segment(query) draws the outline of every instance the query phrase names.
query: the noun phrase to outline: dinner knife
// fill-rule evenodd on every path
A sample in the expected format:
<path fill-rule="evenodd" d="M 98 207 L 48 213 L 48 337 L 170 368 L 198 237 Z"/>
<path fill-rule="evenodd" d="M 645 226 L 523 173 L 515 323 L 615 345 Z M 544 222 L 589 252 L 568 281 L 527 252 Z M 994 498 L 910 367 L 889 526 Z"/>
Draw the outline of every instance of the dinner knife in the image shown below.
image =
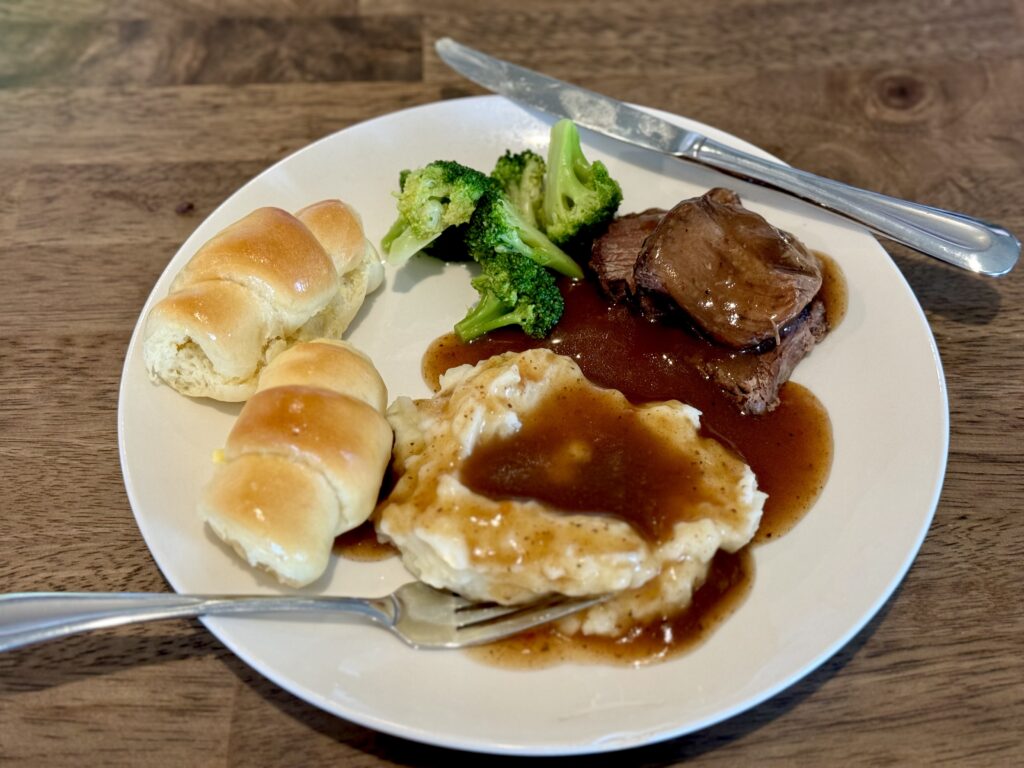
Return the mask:
<path fill-rule="evenodd" d="M 710 167 L 731 175 L 768 186 L 821 206 L 868 227 L 876 233 L 927 255 L 972 272 L 993 277 L 1008 273 L 1018 261 L 1021 248 L 1020 241 L 1006 229 L 969 216 L 864 190 L 736 150 L 693 130 L 683 128 L 623 102 L 479 52 L 447 37 L 436 41 L 437 54 L 456 72 L 493 92 L 635 146 L 642 147 Z"/>

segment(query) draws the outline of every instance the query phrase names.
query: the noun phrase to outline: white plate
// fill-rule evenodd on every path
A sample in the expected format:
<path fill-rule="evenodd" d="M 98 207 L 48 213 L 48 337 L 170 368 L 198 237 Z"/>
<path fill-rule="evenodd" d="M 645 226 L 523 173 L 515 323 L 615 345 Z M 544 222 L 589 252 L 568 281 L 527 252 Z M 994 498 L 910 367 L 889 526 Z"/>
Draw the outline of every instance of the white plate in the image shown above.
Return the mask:
<path fill-rule="evenodd" d="M 862 229 L 786 196 L 585 133 L 586 154 L 605 161 L 624 188 L 623 212 L 668 205 L 726 182 L 770 221 L 835 258 L 846 273 L 850 299 L 846 320 L 799 366 L 795 378 L 818 395 L 832 416 L 836 455 L 828 486 L 810 514 L 786 538 L 755 549 L 756 577 L 748 600 L 707 642 L 689 655 L 645 668 L 563 666 L 534 672 L 487 667 L 458 652 L 413 652 L 380 628 L 344 621 L 305 622 L 233 618 L 206 621 L 212 632 L 244 661 L 284 688 L 324 710 L 377 730 L 422 742 L 483 752 L 548 755 L 596 752 L 632 747 L 695 731 L 753 707 L 806 675 L 851 639 L 880 608 L 905 574 L 930 524 L 941 486 L 947 452 L 948 412 L 940 362 L 925 317 L 905 281 L 878 243 Z M 222 445 L 239 407 L 189 399 L 147 381 L 141 354 L 141 320 L 197 248 L 217 231 L 262 204 L 294 210 L 317 199 L 340 196 L 361 210 L 369 236 L 377 242 L 393 219 L 398 171 L 445 157 L 487 170 L 506 148 L 545 149 L 551 120 L 494 96 L 437 103 L 377 118 L 320 140 L 262 173 L 225 201 L 185 242 L 153 289 L 127 352 L 120 395 L 118 436 L 128 496 L 146 542 L 170 584 L 180 592 L 275 592 L 279 586 L 248 568 L 204 530 L 194 510 L 198 492 L 211 473 L 210 453 Z M 385 285 L 364 307 L 349 338 L 372 355 L 393 396 L 428 394 L 418 367 L 428 342 L 448 330 L 475 298 L 464 267 L 417 259 L 389 276 Z M 310 592 L 382 595 L 408 578 L 396 559 L 376 564 L 337 560 Z M 766 154 L 710 127 L 663 115 L 749 152 Z"/>

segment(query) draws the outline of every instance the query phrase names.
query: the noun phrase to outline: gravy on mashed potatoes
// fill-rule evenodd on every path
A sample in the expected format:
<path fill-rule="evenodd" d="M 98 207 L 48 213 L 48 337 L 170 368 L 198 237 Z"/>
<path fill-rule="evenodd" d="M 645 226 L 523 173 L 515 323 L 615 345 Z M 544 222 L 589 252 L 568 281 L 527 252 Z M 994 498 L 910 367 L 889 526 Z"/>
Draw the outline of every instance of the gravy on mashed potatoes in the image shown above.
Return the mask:
<path fill-rule="evenodd" d="M 510 603 L 528 602 L 553 592 L 576 596 L 617 592 L 617 597 L 561 623 L 561 631 L 614 637 L 624 635 L 638 624 L 664 619 L 685 610 L 717 551 L 736 552 L 754 538 L 765 500 L 749 467 L 717 441 L 699 434 L 699 412 L 675 400 L 632 406 L 620 392 L 591 385 L 573 360 L 543 349 L 507 353 L 446 372 L 436 397 L 422 400 L 399 398 L 387 412 L 396 436 L 394 455 L 396 486 L 377 512 L 376 529 L 399 549 L 406 567 L 423 581 L 476 599 Z"/>

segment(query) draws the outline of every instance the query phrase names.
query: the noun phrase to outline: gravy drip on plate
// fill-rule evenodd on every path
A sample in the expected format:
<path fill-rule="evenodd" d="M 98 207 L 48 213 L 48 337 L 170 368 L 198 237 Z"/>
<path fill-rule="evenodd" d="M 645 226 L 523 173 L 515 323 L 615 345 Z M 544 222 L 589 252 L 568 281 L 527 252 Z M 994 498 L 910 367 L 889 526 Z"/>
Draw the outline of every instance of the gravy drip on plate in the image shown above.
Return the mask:
<path fill-rule="evenodd" d="M 639 665 L 659 661 L 688 651 L 701 643 L 742 604 L 751 587 L 753 576 L 753 559 L 745 548 L 734 555 L 720 550 L 713 559 L 705 581 L 694 593 L 693 599 L 687 610 L 667 620 L 640 626 L 624 637 L 587 636 L 576 634 L 567 636 L 550 627 L 543 627 L 497 642 L 467 649 L 473 657 L 486 663 L 506 668 L 529 669 L 542 668 L 569 661 Z"/>
<path fill-rule="evenodd" d="M 356 561 L 369 562 L 384 560 L 398 555 L 398 551 L 390 544 L 379 541 L 372 521 L 368 521 L 354 529 L 342 534 L 335 539 L 332 551 L 337 555 Z"/>
<path fill-rule="evenodd" d="M 818 295 L 825 304 L 830 329 L 834 330 L 840 325 L 846 314 L 848 306 L 848 295 L 846 281 L 841 269 L 835 261 L 828 255 L 820 251 L 812 251 L 822 266 L 822 285 Z"/>

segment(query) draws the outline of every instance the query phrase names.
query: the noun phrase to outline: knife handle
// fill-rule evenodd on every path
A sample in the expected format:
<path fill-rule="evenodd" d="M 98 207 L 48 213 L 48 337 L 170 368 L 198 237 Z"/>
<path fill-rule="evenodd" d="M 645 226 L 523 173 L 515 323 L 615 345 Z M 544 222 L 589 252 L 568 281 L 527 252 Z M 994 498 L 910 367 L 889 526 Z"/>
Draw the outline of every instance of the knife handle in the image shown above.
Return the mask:
<path fill-rule="evenodd" d="M 736 176 L 782 190 L 849 218 L 888 238 L 928 255 L 973 272 L 993 276 L 1004 275 L 1017 263 L 1021 249 L 1020 241 L 1005 229 L 968 216 L 895 198 L 861 189 L 742 152 L 710 139 L 705 139 L 684 151 L 679 156 Z"/>

